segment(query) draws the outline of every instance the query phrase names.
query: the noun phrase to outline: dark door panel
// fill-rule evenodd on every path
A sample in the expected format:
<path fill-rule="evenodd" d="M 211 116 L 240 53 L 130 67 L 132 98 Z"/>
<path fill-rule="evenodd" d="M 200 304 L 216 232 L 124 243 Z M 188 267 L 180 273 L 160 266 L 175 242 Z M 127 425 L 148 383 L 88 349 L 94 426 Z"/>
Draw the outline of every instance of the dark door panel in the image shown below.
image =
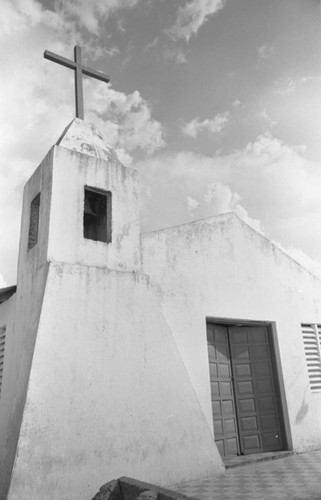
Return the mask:
<path fill-rule="evenodd" d="M 281 450 L 282 444 L 274 377 L 271 359 L 268 331 L 265 326 L 252 327 L 226 327 L 221 325 L 207 324 L 207 332 L 213 416 L 215 441 L 222 456 L 228 458 L 236 455 Z"/>
<path fill-rule="evenodd" d="M 232 379 L 231 364 L 227 328 L 211 324 L 207 324 L 207 332 L 210 372 L 214 433 L 216 444 L 222 457 L 226 458 L 239 455 L 239 446 L 235 404 L 234 391 Z"/>
<path fill-rule="evenodd" d="M 277 403 L 268 334 L 266 326 L 250 327 L 232 327 L 228 328 L 231 353 L 231 362 L 234 381 L 237 415 L 239 426 L 239 437 L 241 452 L 245 454 L 281 450 L 282 446 Z"/>

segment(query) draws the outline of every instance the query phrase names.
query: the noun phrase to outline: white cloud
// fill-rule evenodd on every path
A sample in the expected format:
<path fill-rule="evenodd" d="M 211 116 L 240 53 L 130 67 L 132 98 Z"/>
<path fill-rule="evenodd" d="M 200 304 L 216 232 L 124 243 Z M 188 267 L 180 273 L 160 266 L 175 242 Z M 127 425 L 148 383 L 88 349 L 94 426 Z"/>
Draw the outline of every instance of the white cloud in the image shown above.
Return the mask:
<path fill-rule="evenodd" d="M 114 90 L 102 83 L 94 83 L 90 80 L 86 82 L 87 96 L 89 99 L 89 103 L 87 114 L 88 120 L 97 124 L 107 139 L 109 145 L 122 155 L 127 151 L 126 161 L 127 165 L 131 160 L 129 154 L 137 149 L 141 149 L 148 154 L 152 154 L 158 149 L 164 146 L 163 129 L 161 123 L 152 119 L 150 106 L 142 97 L 138 91 L 134 91 L 132 94 L 126 95 L 125 93 Z"/>
<path fill-rule="evenodd" d="M 89 0 L 57 0 L 55 6 L 58 14 L 68 21 L 72 21 L 74 20 L 91 33 L 96 34 L 103 27 L 104 23 L 109 16 L 117 11 L 135 7 L 141 0 Z M 123 31 L 124 29 L 120 23 L 118 28 Z"/>
<path fill-rule="evenodd" d="M 236 192 L 233 192 L 229 186 L 220 182 L 216 182 L 208 185 L 203 197 L 207 212 L 210 210 L 213 215 L 230 212 L 233 211 L 243 220 L 261 234 L 264 234 L 264 230 L 260 221 L 251 217 L 245 207 L 240 203 L 241 199 L 240 195 Z"/>
<path fill-rule="evenodd" d="M 193 198 L 189 196 L 187 196 L 186 200 L 189 213 L 193 216 L 193 215 L 195 211 L 199 206 L 199 202 Z"/>
<path fill-rule="evenodd" d="M 1 35 L 11 35 L 22 31 L 30 26 L 35 26 L 43 16 L 41 4 L 33 0 L 28 0 L 24 1 L 20 0 L 16 0 L 10 1 L 6 0 L 2 0 L 1 9 L 0 25 L 1 29 Z"/>
<path fill-rule="evenodd" d="M 183 6 L 179 7 L 176 23 L 166 32 L 175 40 L 183 38 L 188 42 L 192 35 L 196 35 L 203 24 L 207 21 L 209 17 L 215 14 L 225 6 L 225 0 L 190 0 Z"/>
<path fill-rule="evenodd" d="M 126 32 L 126 28 L 123 25 L 122 19 L 119 19 L 117 23 L 117 28 L 118 26 L 119 31 L 124 32 Z"/>
<path fill-rule="evenodd" d="M 231 189 L 227 186 L 220 182 L 216 182 L 208 185 L 205 193 L 204 194 L 204 201 L 206 206 L 211 206 L 215 212 L 227 212 L 233 210 L 240 200 L 240 196 L 236 193 L 232 193 Z"/>
<path fill-rule="evenodd" d="M 1 273 L 0 275 L 0 289 L 3 288 L 7 287 L 8 285 L 6 281 L 2 275 Z"/>
<path fill-rule="evenodd" d="M 0 15 L 0 62 L 1 68 L 0 105 L 2 118 L 0 124 L 0 233 L 1 237 L 0 260 L 0 271 L 8 284 L 15 283 L 21 212 L 21 206 L 23 185 L 67 125 L 74 118 L 74 76 L 72 71 L 44 59 L 43 52 L 45 48 L 66 57 L 71 57 L 74 40 L 81 41 L 78 32 L 74 31 L 75 25 L 54 13 L 44 10 L 36 0 L 11 1 L 2 0 L 1 10 L 5 9 L 6 16 Z M 108 85 L 89 78 L 84 78 L 85 115 L 87 120 L 93 120 L 102 130 L 109 144 L 115 147 L 124 161 L 131 163 L 134 152 L 140 149 L 146 154 L 151 154 L 164 144 L 162 125 L 152 117 L 151 105 L 136 91 L 128 95 L 111 89 Z M 85 43 L 84 56 L 88 55 L 94 45 Z M 5 29 L 10 35 L 10 43 L 4 34 Z"/>
<path fill-rule="evenodd" d="M 182 132 L 186 135 L 194 138 L 195 139 L 199 133 L 203 131 L 207 131 L 213 134 L 219 134 L 226 126 L 229 120 L 229 112 L 221 113 L 216 115 L 213 119 L 205 119 L 204 121 L 200 121 L 198 117 L 188 122 L 183 124 L 181 128 Z"/>
<path fill-rule="evenodd" d="M 156 36 L 151 42 L 147 43 L 145 47 L 144 48 L 144 52 L 147 52 L 156 47 L 160 40 L 158 36 Z"/>
<path fill-rule="evenodd" d="M 282 244 L 274 240 L 268 232 L 264 229 L 261 220 L 251 217 L 245 207 L 240 203 L 241 199 L 239 194 L 232 191 L 229 186 L 220 182 L 216 182 L 208 185 L 203 196 L 203 204 L 194 199 L 189 196 L 187 200 L 189 215 L 194 217 L 198 215 L 200 218 L 204 217 L 204 213 L 214 215 L 222 213 L 233 212 L 236 214 L 245 222 L 260 234 L 271 240 L 274 245 L 275 245 L 316 276 L 321 279 L 321 258 L 315 260 L 309 256 L 301 249 L 296 247 L 291 244 Z"/>
<path fill-rule="evenodd" d="M 296 81 L 291 78 L 286 78 L 285 81 L 279 82 L 278 80 L 276 83 L 276 88 L 274 92 L 277 95 L 285 95 L 291 93 L 292 93 L 297 89 L 298 85 L 300 82 L 298 80 Z"/>
<path fill-rule="evenodd" d="M 267 112 L 267 108 L 264 108 L 259 114 L 259 116 L 265 120 L 267 122 L 268 126 L 272 128 L 273 127 L 277 124 L 277 121 L 276 121 L 272 118 L 271 117 Z"/>
<path fill-rule="evenodd" d="M 189 152 L 183 152 L 171 155 L 159 154 L 136 165 L 141 173 L 143 185 L 148 186 L 151 196 L 144 199 L 145 209 L 142 214 L 144 230 L 153 229 L 183 223 L 193 219 L 206 217 L 233 210 L 250 225 L 273 240 L 278 241 L 286 248 L 291 247 L 298 249 L 316 261 L 320 260 L 321 232 L 321 181 L 318 164 L 306 158 L 304 148 L 290 146 L 269 134 L 264 134 L 244 147 L 226 155 L 206 156 Z M 199 205 L 192 206 L 186 202 L 187 193 L 192 200 L 197 200 Z"/>
<path fill-rule="evenodd" d="M 166 46 L 162 49 L 162 53 L 165 60 L 169 61 L 173 61 L 177 63 L 187 63 L 187 59 L 183 50 L 181 47 L 170 47 Z"/>
<path fill-rule="evenodd" d="M 257 59 L 259 63 L 268 59 L 272 56 L 274 51 L 274 47 L 271 45 L 267 44 L 263 44 L 256 48 L 257 55 Z"/>
<path fill-rule="evenodd" d="M 187 59 L 184 52 L 182 48 L 176 45 L 174 46 L 169 46 L 167 42 L 166 45 L 157 35 L 151 42 L 147 43 L 144 48 L 144 52 L 149 53 L 147 52 L 154 51 L 158 60 L 161 56 L 165 61 L 173 61 L 177 63 L 187 63 Z"/>

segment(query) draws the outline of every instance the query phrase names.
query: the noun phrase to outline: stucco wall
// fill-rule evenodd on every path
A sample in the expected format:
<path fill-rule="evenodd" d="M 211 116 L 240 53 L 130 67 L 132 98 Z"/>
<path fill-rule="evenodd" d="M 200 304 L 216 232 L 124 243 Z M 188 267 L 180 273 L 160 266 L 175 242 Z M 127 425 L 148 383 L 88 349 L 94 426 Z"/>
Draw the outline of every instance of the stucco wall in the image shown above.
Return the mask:
<path fill-rule="evenodd" d="M 222 465 L 208 425 L 199 404 L 167 323 L 163 316 L 156 296 L 146 276 L 109 270 L 98 267 L 51 263 L 41 314 L 20 438 L 9 497 L 13 500 L 24 498 L 58 500 L 89 499 L 105 481 L 124 475 L 164 485 L 180 481 L 222 472 Z"/>
<path fill-rule="evenodd" d="M 275 322 L 278 336 L 278 346 L 294 447 L 298 449 L 321 445 L 321 394 L 310 393 L 300 328 L 302 322 L 321 323 L 321 282 L 232 214 L 228 214 L 144 235 L 139 237 L 138 173 L 122 166 L 113 153 L 102 144 L 94 128 L 86 135 L 86 123 L 76 120 L 56 146 L 50 152 L 25 187 L 16 299 L 12 299 L 15 309 L 4 390 L 7 410 L 2 410 L 0 441 L 6 448 L 2 455 L 1 500 L 5 499 L 14 458 L 15 462 L 8 499 L 85 500 L 95 493 L 101 484 L 115 477 L 127 475 L 164 485 L 222 472 L 222 462 L 214 443 L 206 334 L 206 317 Z M 84 185 L 112 192 L 112 242 L 108 244 L 83 238 Z M 40 191 L 41 196 L 38 244 L 27 251 L 30 202 Z"/>
<path fill-rule="evenodd" d="M 54 153 L 53 190 L 55 195 L 52 199 L 49 234 L 48 251 L 48 260 L 53 260 L 72 263 L 101 266 L 127 271 L 138 271 L 141 265 L 138 190 L 138 180 L 136 170 L 125 168 L 116 158 L 109 162 L 59 146 L 54 146 Z M 112 240 L 111 244 L 83 238 L 84 186 L 93 187 L 112 192 Z"/>
<path fill-rule="evenodd" d="M 5 499 L 4 491 L 8 486 L 10 478 L 12 461 L 14 456 L 15 446 L 11 437 L 17 434 L 17 429 L 13 429 L 9 428 L 11 420 L 12 402 L 12 398 L 16 392 L 14 387 L 12 387 L 12 366 L 15 355 L 16 348 L 14 340 L 14 317 L 16 294 L 0 305 L 0 327 L 6 326 L 5 354 L 2 378 L 2 387 L 0 401 L 0 469 L 1 473 L 0 488 L 0 496 L 1 500 Z"/>
<path fill-rule="evenodd" d="M 0 406 L 0 469 L 1 473 L 0 490 L 0 499 L 5 500 L 9 486 L 11 473 L 14 461 L 26 395 L 35 339 L 36 337 L 47 271 L 46 257 L 48 236 L 49 214 L 51 191 L 51 172 L 52 152 L 51 150 L 25 186 L 22 215 L 17 282 L 17 291 L 13 300 L 12 311 L 14 318 L 7 332 L 5 358 L 4 382 Z M 40 205 L 38 243 L 32 249 L 28 250 L 28 242 L 30 203 L 39 192 L 41 192 L 41 201 Z"/>
<path fill-rule="evenodd" d="M 300 326 L 304 322 L 321 323 L 321 282 L 289 257 L 233 214 L 225 214 L 216 217 L 143 235 L 143 269 L 157 286 L 164 314 L 170 325 L 176 342 L 209 425 L 212 423 L 206 331 L 206 318 L 224 318 L 276 322 L 279 347 L 294 448 L 298 450 L 321 446 L 321 393 L 311 393 L 309 383 Z"/>
<path fill-rule="evenodd" d="M 103 145 L 94 128 L 77 119 L 71 125 L 30 180 L 25 190 L 19 263 L 16 315 L 17 319 L 16 333 L 23 339 L 19 353 L 25 358 L 20 372 L 21 384 L 14 385 L 24 408 L 21 426 L 18 418 L 15 437 L 19 438 L 8 498 L 14 500 L 21 498 L 67 500 L 91 498 L 101 484 L 118 476 L 127 475 L 165 485 L 186 479 L 220 473 L 224 470 L 209 427 L 194 391 L 169 327 L 163 316 L 156 294 L 147 277 L 139 273 L 141 266 L 137 172 L 122 166 L 115 155 Z M 112 241 L 108 244 L 83 238 L 84 185 L 112 192 Z M 39 237 L 37 245 L 27 252 L 30 202 L 41 191 Z"/>
<path fill-rule="evenodd" d="M 122 166 L 115 155 L 97 139 L 97 131 L 80 120 L 76 120 L 67 131 L 71 140 L 64 146 L 54 146 L 34 173 L 25 186 L 22 215 L 17 282 L 18 283 L 14 315 L 15 320 L 10 337 L 11 348 L 6 350 L 6 366 L 5 381 L 2 393 L 3 407 L 0 417 L 0 439 L 2 444 L 0 456 L 0 499 L 5 499 L 14 462 L 26 397 L 30 370 L 44 292 L 47 278 L 48 264 L 51 260 L 62 260 L 134 271 L 140 268 L 139 225 L 139 207 L 137 201 L 138 182 L 136 172 Z M 113 212 L 112 243 L 108 245 L 83 238 L 84 187 L 86 186 L 113 191 Z M 40 193 L 39 227 L 37 244 L 28 250 L 28 239 L 31 201 Z M 93 143 L 93 151 L 99 158 L 71 150 L 75 146 L 74 139 L 79 131 L 91 131 L 90 139 Z M 81 148 L 89 147 L 81 136 Z"/>

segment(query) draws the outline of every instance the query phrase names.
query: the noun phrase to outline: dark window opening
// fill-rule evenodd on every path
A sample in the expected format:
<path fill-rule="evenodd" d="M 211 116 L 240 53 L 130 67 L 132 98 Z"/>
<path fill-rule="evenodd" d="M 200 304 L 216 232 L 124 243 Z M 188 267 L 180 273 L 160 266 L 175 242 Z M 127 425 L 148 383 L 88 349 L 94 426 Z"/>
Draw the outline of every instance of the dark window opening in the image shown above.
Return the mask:
<path fill-rule="evenodd" d="M 84 238 L 109 243 L 111 242 L 111 192 L 107 192 L 85 187 L 84 212 L 83 220 L 84 232 Z"/>
<path fill-rule="evenodd" d="M 29 223 L 28 246 L 28 250 L 29 250 L 34 246 L 35 246 L 38 240 L 39 217 L 40 199 L 40 193 L 38 193 L 38 194 L 32 201 L 30 207 L 30 219 Z"/>

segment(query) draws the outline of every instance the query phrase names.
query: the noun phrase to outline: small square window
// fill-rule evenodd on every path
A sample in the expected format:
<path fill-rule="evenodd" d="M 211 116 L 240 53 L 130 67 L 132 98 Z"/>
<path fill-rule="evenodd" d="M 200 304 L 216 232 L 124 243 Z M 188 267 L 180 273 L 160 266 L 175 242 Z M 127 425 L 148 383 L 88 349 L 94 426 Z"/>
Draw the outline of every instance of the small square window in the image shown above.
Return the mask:
<path fill-rule="evenodd" d="M 40 193 L 38 193 L 36 197 L 32 200 L 30 207 L 29 231 L 28 236 L 28 250 L 29 250 L 35 246 L 38 240 L 39 217 L 40 201 Z"/>
<path fill-rule="evenodd" d="M 84 205 L 83 224 L 84 238 L 109 243 L 111 242 L 111 192 L 102 191 L 93 188 L 85 187 L 84 192 Z"/>

